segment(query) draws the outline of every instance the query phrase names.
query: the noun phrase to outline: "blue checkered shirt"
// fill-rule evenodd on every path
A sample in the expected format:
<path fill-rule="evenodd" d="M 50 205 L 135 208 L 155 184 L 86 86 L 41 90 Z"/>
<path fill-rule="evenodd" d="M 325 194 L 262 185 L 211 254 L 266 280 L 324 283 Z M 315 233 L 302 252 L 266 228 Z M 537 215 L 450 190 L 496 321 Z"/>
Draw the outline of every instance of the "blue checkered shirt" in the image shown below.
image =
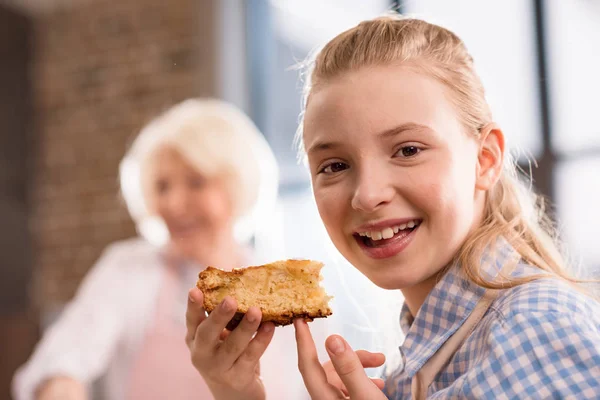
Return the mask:
<path fill-rule="evenodd" d="M 429 387 L 428 399 L 600 399 L 600 303 L 581 293 L 559 279 L 543 278 L 509 289 L 503 290 L 479 323 Z M 400 368 L 387 375 L 384 393 L 391 399 L 411 399 L 411 378 L 464 322 L 485 291 L 463 277 L 459 267 L 453 267 L 438 283 L 427 298 L 414 319 L 405 304 L 401 313 L 401 327 L 406 336 L 400 351 L 403 362 Z M 486 276 L 496 276 L 500 269 L 515 252 L 508 246 L 504 246 L 495 256 L 482 258 L 482 270 Z M 540 270 L 525 264 L 519 264 L 511 276 L 539 275 Z"/>

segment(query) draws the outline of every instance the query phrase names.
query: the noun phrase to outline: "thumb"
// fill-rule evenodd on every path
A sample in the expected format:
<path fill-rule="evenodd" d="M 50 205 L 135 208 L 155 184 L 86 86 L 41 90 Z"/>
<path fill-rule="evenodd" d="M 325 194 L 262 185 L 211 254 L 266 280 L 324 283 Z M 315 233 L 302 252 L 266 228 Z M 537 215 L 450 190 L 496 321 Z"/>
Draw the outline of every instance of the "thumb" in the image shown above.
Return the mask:
<path fill-rule="evenodd" d="M 332 363 L 338 375 L 344 384 L 350 396 L 354 400 L 359 400 L 366 399 L 371 400 L 385 397 L 381 391 L 373 381 L 366 375 L 359 357 L 351 348 L 347 342 L 340 335 L 332 335 L 326 341 L 326 347 Z"/>

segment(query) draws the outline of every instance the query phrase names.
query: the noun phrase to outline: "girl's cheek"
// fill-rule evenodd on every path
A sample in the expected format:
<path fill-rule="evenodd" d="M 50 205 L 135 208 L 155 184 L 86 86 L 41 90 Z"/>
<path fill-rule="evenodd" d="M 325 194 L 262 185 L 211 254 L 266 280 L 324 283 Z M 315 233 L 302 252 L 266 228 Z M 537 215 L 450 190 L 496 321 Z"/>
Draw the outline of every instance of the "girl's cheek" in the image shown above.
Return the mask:
<path fill-rule="evenodd" d="M 323 222 L 327 228 L 335 230 L 340 227 L 336 226 L 340 223 L 340 219 L 341 203 L 342 199 L 337 198 L 333 196 L 325 196 L 316 199 L 317 205 L 318 210 L 320 215 Z"/>

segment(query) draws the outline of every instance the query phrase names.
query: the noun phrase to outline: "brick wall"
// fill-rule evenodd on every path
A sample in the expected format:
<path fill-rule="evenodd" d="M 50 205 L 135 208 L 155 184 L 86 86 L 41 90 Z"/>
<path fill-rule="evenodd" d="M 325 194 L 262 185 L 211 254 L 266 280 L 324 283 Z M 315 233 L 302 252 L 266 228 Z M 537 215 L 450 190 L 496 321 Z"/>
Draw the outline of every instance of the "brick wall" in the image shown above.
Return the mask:
<path fill-rule="evenodd" d="M 117 172 L 118 162 L 139 129 L 157 113 L 187 97 L 214 95 L 214 0 L 89 0 L 68 8 L 58 9 L 36 18 L 34 33 L 33 85 L 36 141 L 32 157 L 33 172 L 31 229 L 34 237 L 34 294 L 38 307 L 50 308 L 71 298 L 81 279 L 108 243 L 135 235 L 134 227 L 118 195 Z"/>

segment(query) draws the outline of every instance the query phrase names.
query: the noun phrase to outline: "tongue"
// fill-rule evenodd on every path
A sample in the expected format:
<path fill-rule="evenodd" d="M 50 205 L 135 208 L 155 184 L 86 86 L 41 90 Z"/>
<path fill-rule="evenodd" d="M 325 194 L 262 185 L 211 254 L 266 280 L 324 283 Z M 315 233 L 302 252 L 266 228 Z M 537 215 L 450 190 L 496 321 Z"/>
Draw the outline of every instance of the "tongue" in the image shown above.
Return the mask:
<path fill-rule="evenodd" d="M 406 229 L 402 230 L 395 234 L 392 238 L 386 239 L 382 239 L 377 241 L 373 241 L 373 240 L 369 238 L 365 238 L 365 244 L 370 247 L 381 247 L 386 245 L 387 244 L 400 238 L 404 238 L 414 230 L 414 228 L 410 229 Z"/>

